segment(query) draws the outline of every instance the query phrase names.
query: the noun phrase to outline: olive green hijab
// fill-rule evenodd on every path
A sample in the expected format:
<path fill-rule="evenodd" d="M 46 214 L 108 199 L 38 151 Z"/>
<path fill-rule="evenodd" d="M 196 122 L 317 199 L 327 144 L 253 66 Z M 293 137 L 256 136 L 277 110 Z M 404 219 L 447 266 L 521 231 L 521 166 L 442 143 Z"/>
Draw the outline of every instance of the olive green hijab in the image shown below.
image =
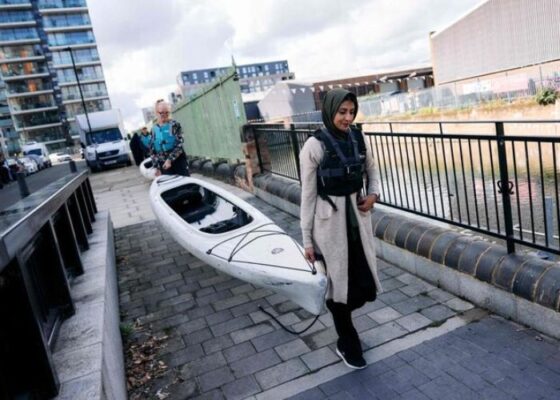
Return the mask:
<path fill-rule="evenodd" d="M 329 91 L 326 95 L 323 101 L 322 112 L 322 119 L 325 126 L 331 133 L 335 134 L 341 132 L 334 126 L 333 121 L 334 117 L 340 106 L 344 101 L 349 100 L 353 102 L 355 106 L 356 115 L 358 110 L 358 104 L 357 97 L 351 92 L 344 89 L 338 88 Z"/>

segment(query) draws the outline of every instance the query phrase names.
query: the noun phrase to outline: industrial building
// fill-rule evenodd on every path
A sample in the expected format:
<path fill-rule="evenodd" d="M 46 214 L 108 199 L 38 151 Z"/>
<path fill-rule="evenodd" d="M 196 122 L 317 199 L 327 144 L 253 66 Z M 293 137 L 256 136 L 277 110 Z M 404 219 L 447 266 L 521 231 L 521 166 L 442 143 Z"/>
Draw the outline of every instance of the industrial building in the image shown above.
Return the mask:
<path fill-rule="evenodd" d="M 518 92 L 533 95 L 535 88 L 542 86 L 553 86 L 560 89 L 560 2 L 556 0 L 487 0 L 476 7 L 443 29 L 430 35 L 431 55 L 435 84 L 446 85 L 455 91 L 456 95 L 490 92 L 494 94 L 505 94 L 514 95 Z"/>
<path fill-rule="evenodd" d="M 434 85 L 432 69 L 429 65 L 416 68 L 410 68 L 388 71 L 383 71 L 371 74 L 355 77 L 350 77 L 316 82 L 313 84 L 314 92 L 314 98 L 317 110 L 321 109 L 322 100 L 328 91 L 334 88 L 340 87 L 348 90 L 359 96 L 405 92 L 413 91 L 427 88 Z"/>

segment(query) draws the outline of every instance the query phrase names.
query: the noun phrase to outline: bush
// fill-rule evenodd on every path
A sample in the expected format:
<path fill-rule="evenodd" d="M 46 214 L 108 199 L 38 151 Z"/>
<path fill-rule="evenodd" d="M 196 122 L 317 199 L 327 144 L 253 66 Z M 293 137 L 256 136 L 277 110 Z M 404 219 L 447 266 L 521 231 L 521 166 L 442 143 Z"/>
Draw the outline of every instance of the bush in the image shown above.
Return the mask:
<path fill-rule="evenodd" d="M 546 105 L 553 104 L 555 103 L 557 98 L 558 98 L 558 93 L 555 88 L 551 87 L 544 87 L 539 89 L 536 95 L 536 102 L 541 105 Z"/>

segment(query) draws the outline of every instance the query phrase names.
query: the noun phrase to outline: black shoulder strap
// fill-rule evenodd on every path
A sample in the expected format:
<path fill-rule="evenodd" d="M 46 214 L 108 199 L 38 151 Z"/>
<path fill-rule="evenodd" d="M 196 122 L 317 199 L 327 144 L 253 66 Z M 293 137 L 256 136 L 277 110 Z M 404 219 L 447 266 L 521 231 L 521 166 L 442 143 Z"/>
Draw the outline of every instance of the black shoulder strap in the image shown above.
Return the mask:
<path fill-rule="evenodd" d="M 343 164 L 347 164 L 348 162 L 347 158 L 343 153 L 340 147 L 336 141 L 328 131 L 325 127 L 321 129 L 322 137 L 325 139 L 323 140 L 327 145 L 327 141 L 330 146 L 330 147 L 334 149 L 337 155 L 342 162 Z"/>
<path fill-rule="evenodd" d="M 361 153 L 365 153 L 366 151 L 365 139 L 362 132 L 361 131 L 356 129 L 352 129 L 352 137 L 356 139 L 358 144 L 358 148 L 360 152 Z"/>

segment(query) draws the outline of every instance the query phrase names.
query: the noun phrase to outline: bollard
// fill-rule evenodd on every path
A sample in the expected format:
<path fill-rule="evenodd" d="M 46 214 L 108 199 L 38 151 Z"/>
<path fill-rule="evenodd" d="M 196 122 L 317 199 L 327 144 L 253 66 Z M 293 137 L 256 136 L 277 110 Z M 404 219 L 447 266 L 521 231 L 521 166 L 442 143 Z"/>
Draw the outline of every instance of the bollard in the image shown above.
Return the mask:
<path fill-rule="evenodd" d="M 17 175 L 16 173 L 20 194 L 22 199 L 26 197 L 30 194 L 25 178 L 25 173 L 23 172 L 17 172 Z"/>
<path fill-rule="evenodd" d="M 74 160 L 70 160 L 69 163 L 70 172 L 72 173 L 76 173 L 77 172 L 77 168 L 76 164 Z"/>

